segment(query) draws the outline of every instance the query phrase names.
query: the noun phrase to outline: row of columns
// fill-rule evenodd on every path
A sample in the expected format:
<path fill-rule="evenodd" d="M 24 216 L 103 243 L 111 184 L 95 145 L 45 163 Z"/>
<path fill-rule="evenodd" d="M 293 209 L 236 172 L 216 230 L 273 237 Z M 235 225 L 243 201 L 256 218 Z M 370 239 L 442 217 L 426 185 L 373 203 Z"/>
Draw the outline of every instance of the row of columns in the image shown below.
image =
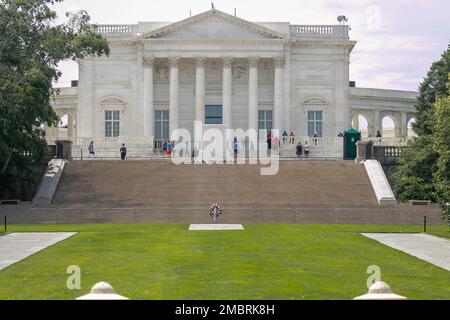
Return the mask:
<path fill-rule="evenodd" d="M 143 117 L 144 125 L 144 136 L 153 136 L 153 116 L 154 110 L 153 75 L 154 57 L 148 57 L 143 59 L 144 67 L 144 113 Z M 169 57 L 170 72 L 169 89 L 169 131 L 172 132 L 178 128 L 179 88 L 179 71 L 178 67 L 180 59 L 179 57 Z M 284 92 L 283 88 L 284 70 L 284 59 L 280 57 L 274 57 L 274 93 L 273 128 L 281 130 L 283 121 L 283 102 Z M 248 111 L 248 128 L 258 130 L 258 66 L 259 58 L 255 57 L 248 58 L 249 68 L 249 88 Z M 228 128 L 232 128 L 232 117 L 231 113 L 232 105 L 232 67 L 233 57 L 222 58 L 223 68 L 223 88 L 222 92 L 223 96 L 222 106 L 223 114 L 223 124 Z M 206 58 L 202 57 L 195 58 L 196 76 L 195 107 L 195 120 L 200 121 L 204 121 L 205 94 L 205 68 Z"/>

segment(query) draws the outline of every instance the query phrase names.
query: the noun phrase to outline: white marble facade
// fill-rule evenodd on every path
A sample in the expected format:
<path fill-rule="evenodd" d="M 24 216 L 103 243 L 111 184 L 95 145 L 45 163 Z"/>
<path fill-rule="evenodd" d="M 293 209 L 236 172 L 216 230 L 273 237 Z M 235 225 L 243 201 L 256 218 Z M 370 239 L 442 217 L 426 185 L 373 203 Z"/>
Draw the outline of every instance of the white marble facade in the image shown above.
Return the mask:
<path fill-rule="evenodd" d="M 63 89 L 55 104 L 55 109 L 60 115 L 69 114 L 69 128 L 67 134 L 76 144 L 83 145 L 89 140 L 101 141 L 112 134 L 106 131 L 107 111 L 117 111 L 119 132 L 114 133 L 123 139 L 132 137 L 139 141 L 152 144 L 155 137 L 155 111 L 168 111 L 168 129 L 185 128 L 192 132 L 195 120 L 205 120 L 205 105 L 222 106 L 222 127 L 238 129 L 258 128 L 258 111 L 270 111 L 272 118 L 272 127 L 301 136 L 308 136 L 308 111 L 318 111 L 321 115 L 321 136 L 332 137 L 350 128 L 356 115 L 364 115 L 369 123 L 369 133 L 373 135 L 381 126 L 381 120 L 386 115 L 390 116 L 398 128 L 397 135 L 406 135 L 406 123 L 413 117 L 415 92 L 375 89 L 349 88 L 349 59 L 356 42 L 349 39 L 348 26 L 342 25 L 317 26 L 307 25 L 295 25 L 285 22 L 253 23 L 217 10 L 211 10 L 175 23 L 144 22 L 134 25 L 99 25 L 95 29 L 109 40 L 112 54 L 108 57 L 90 58 L 79 61 L 79 88 Z M 56 134 L 49 128 L 49 137 Z"/>

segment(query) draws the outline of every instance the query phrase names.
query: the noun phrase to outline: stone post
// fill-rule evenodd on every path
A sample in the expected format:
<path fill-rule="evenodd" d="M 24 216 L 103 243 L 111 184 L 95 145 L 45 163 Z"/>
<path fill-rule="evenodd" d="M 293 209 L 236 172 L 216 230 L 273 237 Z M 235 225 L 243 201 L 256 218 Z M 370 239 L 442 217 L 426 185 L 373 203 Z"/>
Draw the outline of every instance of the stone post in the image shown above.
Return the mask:
<path fill-rule="evenodd" d="M 380 114 L 380 112 L 379 110 L 375 110 L 374 113 L 374 120 L 373 131 L 372 136 L 375 137 L 377 133 L 378 129 L 381 132 Z"/>
<path fill-rule="evenodd" d="M 154 57 L 147 57 L 143 59 L 144 69 L 144 103 L 143 126 L 143 136 L 148 137 L 153 136 L 154 114 L 153 89 L 153 73 Z"/>
<path fill-rule="evenodd" d="M 249 104 L 248 125 L 249 129 L 258 130 L 258 66 L 259 58 L 253 57 L 249 59 Z"/>
<path fill-rule="evenodd" d="M 93 286 L 89 294 L 80 297 L 75 300 L 128 300 L 128 298 L 117 294 L 114 292 L 113 288 L 109 283 L 103 282 L 99 282 Z"/>
<path fill-rule="evenodd" d="M 284 97 L 283 88 L 284 66 L 284 59 L 281 57 L 275 57 L 274 60 L 274 122 L 273 129 L 279 129 L 281 133 L 285 129 L 283 126 L 283 95 Z"/>
<path fill-rule="evenodd" d="M 178 57 L 169 57 L 170 70 L 169 99 L 169 137 L 174 130 L 178 128 L 178 117 L 179 83 L 179 74 L 178 65 L 180 58 Z"/>
<path fill-rule="evenodd" d="M 205 63 L 206 59 L 202 57 L 195 58 L 196 72 L 196 103 L 195 116 L 195 120 L 204 123 L 205 119 L 204 120 L 205 98 Z"/>
<path fill-rule="evenodd" d="M 227 129 L 232 127 L 231 109 L 232 105 L 232 64 L 233 58 L 227 58 L 222 58 L 223 66 L 223 122 Z"/>
<path fill-rule="evenodd" d="M 407 300 L 407 298 L 403 296 L 394 293 L 388 284 L 382 281 L 378 281 L 371 286 L 367 294 L 356 297 L 352 300 Z"/>

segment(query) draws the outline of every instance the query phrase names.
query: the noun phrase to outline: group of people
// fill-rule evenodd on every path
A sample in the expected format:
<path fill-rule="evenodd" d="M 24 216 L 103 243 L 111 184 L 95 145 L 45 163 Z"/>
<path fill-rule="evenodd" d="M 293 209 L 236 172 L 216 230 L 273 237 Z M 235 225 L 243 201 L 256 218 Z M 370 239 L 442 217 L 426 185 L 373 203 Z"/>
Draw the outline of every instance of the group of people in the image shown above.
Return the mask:
<path fill-rule="evenodd" d="M 294 132 L 291 131 L 289 135 L 288 134 L 286 130 L 282 133 L 282 139 L 283 143 L 286 143 L 288 140 L 290 144 L 294 144 L 295 142 L 295 136 Z"/>
<path fill-rule="evenodd" d="M 299 142 L 296 147 L 296 154 L 298 158 L 301 158 L 304 154 L 306 158 L 309 157 L 310 147 L 308 141 L 305 141 L 303 146 L 301 142 Z M 170 141 L 168 140 L 163 143 L 161 147 L 160 152 L 170 158 L 172 155 L 175 144 L 175 141 Z M 269 151 L 273 146 L 278 148 L 279 140 L 277 136 L 273 136 L 270 131 L 267 136 L 267 143 Z M 282 135 L 284 144 L 287 141 L 287 137 L 289 137 L 289 143 L 294 144 L 295 136 L 293 132 L 288 136 L 285 130 Z M 127 147 L 123 143 L 119 151 L 122 160 L 126 160 L 127 152 Z M 91 141 L 88 147 L 89 157 L 95 157 L 95 152 L 94 143 L 95 142 Z M 238 141 L 236 136 L 233 141 L 233 145 L 234 157 L 236 161 L 238 153 Z M 193 158 L 195 156 L 194 151 L 192 154 Z M 286 141 L 284 139 L 286 136 Z"/>
<path fill-rule="evenodd" d="M 88 147 L 89 158 L 95 158 L 95 150 L 94 143 L 95 142 L 91 141 Z M 127 149 L 125 145 L 126 144 L 122 144 L 120 149 L 119 151 L 121 156 L 121 160 L 126 160 L 127 150 Z"/>
<path fill-rule="evenodd" d="M 162 143 L 162 148 L 160 151 L 161 153 L 166 155 L 166 156 L 170 158 L 172 156 L 173 150 L 175 146 L 175 141 L 166 140 L 168 141 L 164 141 L 163 145 Z"/>
<path fill-rule="evenodd" d="M 310 145 L 309 145 L 308 141 L 305 141 L 303 146 L 300 141 L 296 147 L 296 152 L 297 158 L 301 158 L 303 156 L 303 152 L 306 158 L 310 157 L 309 156 L 310 149 Z"/>

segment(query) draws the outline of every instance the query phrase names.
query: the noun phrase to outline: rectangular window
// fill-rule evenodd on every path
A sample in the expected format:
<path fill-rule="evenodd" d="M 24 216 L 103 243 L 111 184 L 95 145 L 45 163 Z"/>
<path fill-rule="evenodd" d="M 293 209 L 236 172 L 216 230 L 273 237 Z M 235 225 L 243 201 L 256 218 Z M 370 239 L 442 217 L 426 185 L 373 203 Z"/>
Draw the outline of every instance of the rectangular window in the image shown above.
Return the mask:
<path fill-rule="evenodd" d="M 315 133 L 317 133 L 317 136 L 321 137 L 322 135 L 322 111 L 308 111 L 308 136 L 314 136 Z"/>
<path fill-rule="evenodd" d="M 273 125 L 272 118 L 273 114 L 271 110 L 260 110 L 262 111 L 258 111 L 258 129 L 266 129 L 268 133 L 273 129 Z"/>
<path fill-rule="evenodd" d="M 154 132 L 155 140 L 156 141 L 169 140 L 169 111 L 167 110 L 155 110 L 154 125 L 155 134 Z"/>
<path fill-rule="evenodd" d="M 222 106 L 220 105 L 206 105 L 205 108 L 205 124 L 223 124 L 222 111 Z"/>
<path fill-rule="evenodd" d="M 120 133 L 120 111 L 112 111 L 108 110 L 106 111 L 105 112 L 105 137 L 119 137 Z"/>

